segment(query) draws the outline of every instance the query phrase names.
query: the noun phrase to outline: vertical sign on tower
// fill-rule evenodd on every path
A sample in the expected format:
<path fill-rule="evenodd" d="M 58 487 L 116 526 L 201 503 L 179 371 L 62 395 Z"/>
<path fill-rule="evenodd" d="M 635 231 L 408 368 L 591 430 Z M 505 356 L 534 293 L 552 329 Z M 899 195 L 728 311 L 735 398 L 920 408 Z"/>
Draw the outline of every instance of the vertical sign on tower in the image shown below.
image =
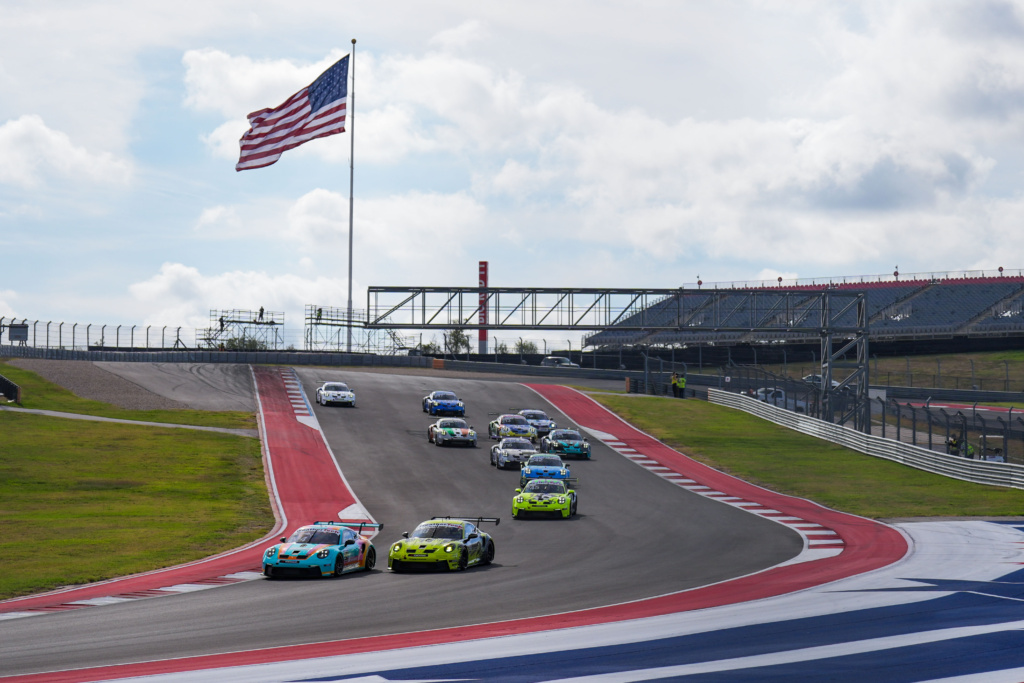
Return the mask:
<path fill-rule="evenodd" d="M 478 285 L 481 289 L 479 294 L 478 305 L 479 309 L 478 316 L 478 323 L 482 326 L 487 324 L 487 307 L 488 297 L 484 290 L 488 285 L 488 261 L 479 261 Z M 487 330 L 481 326 L 478 335 L 478 352 L 482 355 L 486 354 L 488 345 Z"/>

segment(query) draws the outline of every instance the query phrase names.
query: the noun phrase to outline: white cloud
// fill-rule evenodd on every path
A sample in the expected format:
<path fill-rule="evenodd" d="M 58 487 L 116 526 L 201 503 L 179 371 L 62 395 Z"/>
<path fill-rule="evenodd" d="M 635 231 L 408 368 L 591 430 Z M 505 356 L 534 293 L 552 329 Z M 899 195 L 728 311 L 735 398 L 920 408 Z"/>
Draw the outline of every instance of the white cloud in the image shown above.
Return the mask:
<path fill-rule="evenodd" d="M 26 115 L 0 125 L 0 158 L 4 159 L 0 167 L 0 183 L 25 188 L 33 188 L 50 179 L 85 181 L 97 184 L 127 184 L 132 178 L 132 167 L 130 163 L 105 152 L 92 152 L 74 144 L 65 133 L 48 128 L 42 118 L 36 115 Z"/>
<path fill-rule="evenodd" d="M 200 329 L 211 325 L 209 310 L 238 309 L 256 310 L 262 306 L 269 311 L 286 312 L 286 324 L 301 327 L 301 316 L 305 304 L 325 300 L 342 301 L 344 294 L 336 280 L 325 278 L 307 278 L 290 274 L 273 274 L 255 271 L 233 271 L 210 275 L 203 274 L 198 269 L 179 263 L 164 263 L 156 274 L 146 280 L 130 285 L 129 290 L 135 300 L 149 311 L 143 324 L 180 325 Z"/>
<path fill-rule="evenodd" d="M 0 315 L 10 318 L 17 318 L 21 317 L 14 303 L 18 298 L 18 292 L 8 289 L 0 289 Z"/>

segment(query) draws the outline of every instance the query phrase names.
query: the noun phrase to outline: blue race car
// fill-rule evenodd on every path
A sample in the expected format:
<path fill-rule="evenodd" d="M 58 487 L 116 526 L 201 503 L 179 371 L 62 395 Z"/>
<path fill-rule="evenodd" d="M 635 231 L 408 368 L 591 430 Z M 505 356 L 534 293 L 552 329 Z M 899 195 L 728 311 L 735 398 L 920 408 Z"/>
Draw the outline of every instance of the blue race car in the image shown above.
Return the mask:
<path fill-rule="evenodd" d="M 423 411 L 433 415 L 438 415 L 465 416 L 465 404 L 458 398 L 454 392 L 448 391 L 435 391 L 423 398 L 422 405 Z"/>
<path fill-rule="evenodd" d="M 566 456 L 574 456 L 587 459 L 591 459 L 591 447 L 588 441 L 576 430 L 562 429 L 557 429 L 552 431 L 540 440 L 540 452 L 545 453 L 554 453 Z"/>
<path fill-rule="evenodd" d="M 531 456 L 521 467 L 520 488 L 524 488 L 528 482 L 534 479 L 552 479 L 566 482 L 568 484 L 575 483 L 575 479 L 570 477 L 569 466 L 563 463 L 559 456 L 547 454 L 537 454 Z"/>
<path fill-rule="evenodd" d="M 376 551 L 369 538 L 362 535 L 364 529 L 382 529 L 384 525 L 360 521 L 350 522 L 318 522 L 298 528 L 288 539 L 282 538 L 281 543 L 266 549 L 263 558 L 263 573 L 267 578 L 336 576 L 355 571 L 370 571 L 375 567 Z"/>

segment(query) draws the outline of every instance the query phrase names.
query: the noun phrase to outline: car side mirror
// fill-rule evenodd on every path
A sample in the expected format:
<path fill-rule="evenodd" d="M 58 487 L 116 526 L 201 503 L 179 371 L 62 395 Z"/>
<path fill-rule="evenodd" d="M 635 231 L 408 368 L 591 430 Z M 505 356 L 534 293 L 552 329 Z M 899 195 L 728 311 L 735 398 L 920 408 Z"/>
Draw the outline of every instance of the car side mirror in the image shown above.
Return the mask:
<path fill-rule="evenodd" d="M 478 534 L 474 533 L 471 533 L 467 538 L 467 540 L 470 540 L 478 538 Z"/>
<path fill-rule="evenodd" d="M 522 493 L 522 489 L 520 488 L 516 488 L 515 491 L 516 494 L 518 494 Z"/>
<path fill-rule="evenodd" d="M 409 532 L 405 531 L 407 532 L 403 532 L 402 535 L 403 538 L 408 538 L 409 536 Z"/>
<path fill-rule="evenodd" d="M 346 547 L 355 543 L 355 540 L 353 539 L 347 539 L 343 545 L 343 546 L 347 546 Z"/>
<path fill-rule="evenodd" d="M 282 537 L 280 540 L 281 543 L 283 543 L 287 542 L 286 539 L 287 538 Z"/>
<path fill-rule="evenodd" d="M 566 463 L 565 465 L 566 469 L 569 469 L 571 466 L 571 464 Z"/>

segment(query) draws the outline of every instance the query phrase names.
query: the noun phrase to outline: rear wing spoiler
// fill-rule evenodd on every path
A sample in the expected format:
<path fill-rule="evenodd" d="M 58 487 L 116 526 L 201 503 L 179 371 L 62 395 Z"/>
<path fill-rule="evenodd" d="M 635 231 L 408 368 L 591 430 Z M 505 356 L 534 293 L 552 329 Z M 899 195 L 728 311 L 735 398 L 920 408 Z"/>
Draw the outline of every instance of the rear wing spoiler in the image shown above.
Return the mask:
<path fill-rule="evenodd" d="M 478 517 L 446 516 L 433 516 L 431 520 L 442 520 L 446 519 L 470 522 L 479 525 L 484 522 L 489 523 L 494 523 L 496 526 L 500 524 L 500 518 Z"/>
<path fill-rule="evenodd" d="M 383 524 L 360 520 L 350 520 L 348 521 L 318 521 L 313 524 L 320 525 L 333 525 L 340 526 L 355 530 L 360 535 L 363 529 L 370 529 L 379 531 L 385 528 Z"/>

